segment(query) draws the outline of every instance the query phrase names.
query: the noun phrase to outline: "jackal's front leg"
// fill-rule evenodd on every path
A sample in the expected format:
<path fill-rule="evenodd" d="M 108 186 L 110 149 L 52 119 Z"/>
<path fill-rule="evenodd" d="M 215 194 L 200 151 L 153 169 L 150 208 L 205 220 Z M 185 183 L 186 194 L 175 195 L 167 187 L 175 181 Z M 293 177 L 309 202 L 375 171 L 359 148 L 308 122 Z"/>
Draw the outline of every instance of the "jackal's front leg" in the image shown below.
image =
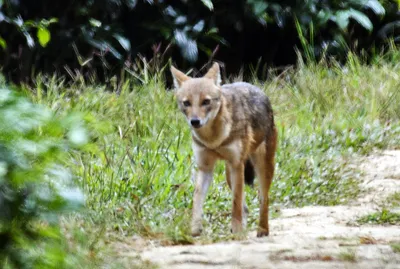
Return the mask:
<path fill-rule="evenodd" d="M 242 232 L 243 228 L 243 214 L 244 209 L 243 205 L 244 189 L 244 164 L 243 163 L 230 167 L 231 173 L 231 177 L 232 183 L 231 181 L 233 197 L 232 212 L 232 232 L 237 233 Z"/>
<path fill-rule="evenodd" d="M 191 230 L 193 236 L 197 236 L 201 234 L 202 230 L 202 224 L 203 206 L 207 192 L 212 181 L 213 177 L 213 173 L 212 169 L 204 169 L 196 172 L 195 177 L 195 188 L 193 200 L 193 210 Z"/>

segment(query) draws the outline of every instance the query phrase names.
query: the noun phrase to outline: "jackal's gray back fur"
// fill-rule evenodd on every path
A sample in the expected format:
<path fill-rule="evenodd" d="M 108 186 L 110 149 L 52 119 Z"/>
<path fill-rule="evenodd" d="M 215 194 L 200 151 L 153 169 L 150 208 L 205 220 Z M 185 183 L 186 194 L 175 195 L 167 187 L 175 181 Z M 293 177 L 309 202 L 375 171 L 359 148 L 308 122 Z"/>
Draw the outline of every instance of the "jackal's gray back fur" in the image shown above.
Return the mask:
<path fill-rule="evenodd" d="M 274 123 L 273 111 L 269 99 L 261 89 L 248 83 L 242 82 L 236 82 L 238 83 L 226 84 L 221 87 L 222 93 L 227 100 L 228 105 L 228 109 L 232 111 L 232 120 L 237 123 L 232 131 L 239 134 L 245 131 L 246 123 L 250 121 L 253 129 L 263 131 L 266 135 L 266 140 L 270 137 L 273 131 Z"/>

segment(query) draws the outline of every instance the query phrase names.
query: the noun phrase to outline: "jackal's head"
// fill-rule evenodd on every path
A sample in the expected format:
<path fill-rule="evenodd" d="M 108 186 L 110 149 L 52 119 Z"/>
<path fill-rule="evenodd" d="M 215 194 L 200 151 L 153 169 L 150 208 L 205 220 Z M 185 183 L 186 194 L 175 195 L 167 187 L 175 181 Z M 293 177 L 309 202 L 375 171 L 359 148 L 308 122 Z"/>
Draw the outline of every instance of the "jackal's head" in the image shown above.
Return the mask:
<path fill-rule="evenodd" d="M 214 120 L 217 115 L 221 105 L 221 97 L 220 84 L 221 80 L 220 75 L 220 69 L 218 64 L 214 63 L 213 65 L 203 77 L 199 78 L 192 78 L 187 76 L 182 72 L 171 66 L 171 72 L 174 80 L 175 92 L 180 110 L 184 113 L 190 126 L 197 129 L 203 127 Z"/>

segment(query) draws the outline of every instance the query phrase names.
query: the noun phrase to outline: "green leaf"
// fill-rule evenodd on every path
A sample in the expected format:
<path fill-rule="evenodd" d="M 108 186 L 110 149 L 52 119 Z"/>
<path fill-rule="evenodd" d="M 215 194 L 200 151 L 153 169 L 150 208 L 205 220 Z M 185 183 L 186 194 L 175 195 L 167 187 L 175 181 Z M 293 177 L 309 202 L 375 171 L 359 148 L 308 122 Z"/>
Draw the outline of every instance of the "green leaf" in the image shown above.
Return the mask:
<path fill-rule="evenodd" d="M 23 27 L 24 25 L 26 29 L 29 29 L 31 27 L 36 27 L 38 26 L 37 22 L 32 20 L 27 20 L 29 21 L 26 21 L 23 23 Z"/>
<path fill-rule="evenodd" d="M 123 36 L 118 34 L 114 34 L 113 36 L 127 52 L 128 51 L 131 49 L 131 45 L 129 40 Z"/>
<path fill-rule="evenodd" d="M 332 16 L 332 15 L 331 11 L 320 10 L 317 15 L 318 20 L 318 24 L 321 25 L 325 25 Z"/>
<path fill-rule="evenodd" d="M 377 33 L 379 38 L 384 39 L 385 39 L 394 34 L 400 27 L 400 21 L 396 21 L 389 23 L 383 26 Z"/>
<path fill-rule="evenodd" d="M 336 23 L 342 30 L 346 30 L 349 23 L 349 19 L 350 15 L 349 16 L 349 11 L 345 10 L 347 11 L 338 11 L 336 14 L 335 19 L 334 19 Z"/>
<path fill-rule="evenodd" d="M 27 31 L 23 30 L 22 32 L 26 39 L 28 46 L 31 47 L 31 48 L 35 46 L 35 43 L 32 37 Z"/>
<path fill-rule="evenodd" d="M 379 1 L 375 0 L 368 0 L 365 4 L 365 6 L 369 7 L 375 14 L 380 15 L 385 15 L 385 10 L 381 3 Z"/>
<path fill-rule="evenodd" d="M 210 10 L 212 11 L 214 7 L 213 8 L 213 4 L 211 0 L 201 0 L 204 5 Z"/>
<path fill-rule="evenodd" d="M 252 7 L 253 14 L 257 17 L 261 17 L 265 12 L 268 7 L 268 4 L 262 1 L 248 1 L 248 2 Z"/>
<path fill-rule="evenodd" d="M 0 38 L 0 46 L 4 49 L 6 49 L 7 45 L 6 41 L 1 37 Z"/>
<path fill-rule="evenodd" d="M 214 34 L 218 33 L 218 28 L 214 27 L 210 29 L 206 34 L 207 35 Z"/>
<path fill-rule="evenodd" d="M 50 31 L 45 28 L 41 28 L 43 27 L 39 28 L 38 27 L 37 35 L 39 42 L 42 47 L 46 47 L 51 38 Z"/>
<path fill-rule="evenodd" d="M 204 20 L 200 20 L 200 21 L 196 23 L 193 27 L 193 31 L 199 33 L 204 29 L 204 24 L 205 26 Z"/>
<path fill-rule="evenodd" d="M 181 50 L 182 56 L 187 60 L 191 62 L 195 62 L 197 60 L 198 56 L 198 49 L 196 41 L 189 37 L 186 32 L 179 30 L 175 30 L 174 33 L 175 42 Z"/>
<path fill-rule="evenodd" d="M 89 21 L 92 26 L 95 27 L 101 27 L 102 24 L 101 21 L 91 18 Z"/>
<path fill-rule="evenodd" d="M 49 24 L 58 22 L 58 19 L 53 17 L 53 19 L 52 17 L 49 21 Z"/>
<path fill-rule="evenodd" d="M 47 27 L 51 24 L 53 23 L 57 23 L 58 21 L 58 19 L 56 18 L 51 18 L 50 20 L 42 19 L 40 22 L 41 25 L 45 27 Z"/>
<path fill-rule="evenodd" d="M 369 18 L 363 13 L 357 10 L 351 9 L 350 10 L 350 17 L 357 21 L 357 22 L 367 30 L 370 31 L 372 31 L 373 27 L 373 25 Z"/>
<path fill-rule="evenodd" d="M 370 20 L 365 14 L 357 10 L 353 9 L 348 9 L 350 10 L 338 11 L 336 14 L 335 19 L 336 23 L 342 30 L 346 30 L 348 26 L 350 18 L 354 19 L 358 23 L 370 32 L 373 28 L 372 22 Z"/>
<path fill-rule="evenodd" d="M 23 26 L 24 22 L 21 16 L 17 16 L 17 17 L 12 19 L 13 24 L 14 24 L 19 28 L 21 28 Z"/>

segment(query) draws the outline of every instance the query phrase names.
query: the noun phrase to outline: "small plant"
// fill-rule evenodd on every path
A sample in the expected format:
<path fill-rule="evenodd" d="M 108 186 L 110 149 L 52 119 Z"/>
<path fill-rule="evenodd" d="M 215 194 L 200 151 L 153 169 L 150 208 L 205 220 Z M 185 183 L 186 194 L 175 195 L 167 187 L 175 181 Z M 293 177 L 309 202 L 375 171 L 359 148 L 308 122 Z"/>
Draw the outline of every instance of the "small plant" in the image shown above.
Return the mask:
<path fill-rule="evenodd" d="M 382 209 L 382 211 L 370 214 L 362 217 L 357 220 L 358 223 L 363 224 L 384 224 L 399 225 L 400 223 L 400 215 L 399 213 L 391 212 L 390 211 L 386 209 Z"/>
<path fill-rule="evenodd" d="M 352 262 L 356 262 L 356 256 L 355 251 L 351 249 L 347 249 L 347 251 L 343 251 L 339 253 L 339 259 L 345 261 Z"/>
<path fill-rule="evenodd" d="M 400 207 L 400 192 L 396 192 L 394 193 L 387 198 L 387 201 L 391 206 L 396 207 Z"/>
<path fill-rule="evenodd" d="M 393 252 L 398 253 L 400 253 L 400 242 L 396 242 L 398 243 L 393 243 L 390 245 L 393 251 Z"/>
<path fill-rule="evenodd" d="M 4 85 L 0 85 L 0 266 L 4 268 L 61 268 L 67 266 L 68 262 L 64 239 L 59 227 L 59 215 L 80 209 L 84 201 L 83 193 L 75 186 L 73 176 L 64 164 L 69 151 L 83 145 L 87 142 L 87 135 L 79 118 L 75 115 L 71 115 L 61 118 L 56 116 L 47 108 L 32 103 Z"/>

